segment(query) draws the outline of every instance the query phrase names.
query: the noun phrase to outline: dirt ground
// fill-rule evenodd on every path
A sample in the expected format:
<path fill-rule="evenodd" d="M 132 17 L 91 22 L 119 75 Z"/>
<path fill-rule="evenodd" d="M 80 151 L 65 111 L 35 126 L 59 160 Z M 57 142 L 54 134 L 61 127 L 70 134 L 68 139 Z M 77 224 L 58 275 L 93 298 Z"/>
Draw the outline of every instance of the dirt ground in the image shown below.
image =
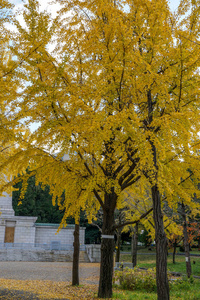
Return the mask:
<path fill-rule="evenodd" d="M 0 262 L 0 278 L 12 279 L 23 280 L 43 280 L 62 281 L 71 282 L 72 270 L 72 262 L 14 262 L 10 261 L 8 262 Z M 79 268 L 80 280 L 80 284 L 98 284 L 99 279 L 100 265 L 99 263 L 80 263 Z"/>
<path fill-rule="evenodd" d="M 72 268 L 72 262 L 0 262 L 0 280 L 4 279 L 19 280 L 23 281 L 28 280 L 52 281 L 53 282 L 66 282 L 66 284 L 71 284 Z M 96 263 L 80 263 L 79 271 L 80 281 L 80 285 L 98 285 L 99 278 L 100 264 Z M 0 286 L 0 300 L 37 300 L 42 299 L 38 295 L 32 292 L 20 290 L 16 290 L 11 288 L 5 288 L 5 286 Z M 68 300 L 73 298 L 65 298 Z"/>

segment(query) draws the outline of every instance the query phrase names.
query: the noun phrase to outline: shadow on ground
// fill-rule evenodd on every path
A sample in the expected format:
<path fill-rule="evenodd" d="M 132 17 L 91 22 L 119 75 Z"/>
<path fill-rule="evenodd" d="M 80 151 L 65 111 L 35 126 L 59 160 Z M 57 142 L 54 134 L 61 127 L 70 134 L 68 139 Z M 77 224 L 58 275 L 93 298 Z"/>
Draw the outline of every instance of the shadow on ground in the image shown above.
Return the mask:
<path fill-rule="evenodd" d="M 56 300 L 52 298 L 51 299 L 47 298 L 49 299 L 42 297 L 44 298 L 41 298 L 36 294 L 29 292 L 21 291 L 17 290 L 1 289 L 0 290 L 0 300 L 42 300 L 40 299 L 47 300 Z M 70 300 L 66 298 L 64 299 L 61 300 Z"/>
<path fill-rule="evenodd" d="M 0 289 L 0 299 L 21 300 L 26 300 L 24 299 L 31 300 L 40 300 L 40 299 L 37 295 L 33 293 L 27 292 L 16 290 Z"/>

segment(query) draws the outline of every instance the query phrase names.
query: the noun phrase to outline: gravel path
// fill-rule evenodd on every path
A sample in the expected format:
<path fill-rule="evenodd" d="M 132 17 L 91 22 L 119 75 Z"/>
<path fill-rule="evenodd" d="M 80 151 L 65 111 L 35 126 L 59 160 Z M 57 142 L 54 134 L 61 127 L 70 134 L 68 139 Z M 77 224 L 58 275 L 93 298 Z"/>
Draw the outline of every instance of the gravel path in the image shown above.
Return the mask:
<path fill-rule="evenodd" d="M 13 261 L 5 262 L 0 261 L 0 278 L 12 279 L 23 280 L 41 280 L 62 281 L 71 282 L 72 266 L 72 262 L 11 262 Z M 80 276 L 80 284 L 98 284 L 99 276 L 99 272 L 100 265 L 97 263 L 80 263 L 80 268 L 79 272 Z"/>

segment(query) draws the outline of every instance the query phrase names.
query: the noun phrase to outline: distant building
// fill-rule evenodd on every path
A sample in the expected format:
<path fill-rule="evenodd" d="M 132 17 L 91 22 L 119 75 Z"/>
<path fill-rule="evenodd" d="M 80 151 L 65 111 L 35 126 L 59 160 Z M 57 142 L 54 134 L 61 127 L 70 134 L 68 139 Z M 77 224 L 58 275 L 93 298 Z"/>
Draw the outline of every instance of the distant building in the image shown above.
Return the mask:
<path fill-rule="evenodd" d="M 36 223 L 37 217 L 16 216 L 12 206 L 12 197 L 5 193 L 3 194 L 5 195 L 0 197 L 0 213 L 1 211 L 0 220 L 0 245 L 5 243 L 9 245 L 9 244 L 18 244 L 22 243 L 32 245 L 33 247 L 45 244 L 52 248 L 63 248 L 65 244 L 72 247 L 74 238 L 73 234 L 74 230 L 74 225 L 69 225 L 65 228 L 62 228 L 57 234 L 57 230 L 60 224 L 54 224 Z M 83 245 L 85 244 L 85 228 L 80 228 L 80 244 Z"/>

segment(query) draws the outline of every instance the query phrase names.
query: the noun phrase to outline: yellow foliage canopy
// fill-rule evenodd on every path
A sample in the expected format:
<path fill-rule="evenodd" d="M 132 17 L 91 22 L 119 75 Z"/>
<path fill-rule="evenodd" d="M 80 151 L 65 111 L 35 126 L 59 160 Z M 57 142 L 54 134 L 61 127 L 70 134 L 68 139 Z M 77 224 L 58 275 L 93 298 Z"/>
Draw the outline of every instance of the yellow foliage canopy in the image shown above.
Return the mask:
<path fill-rule="evenodd" d="M 62 7 L 56 19 L 52 19 L 46 12 L 40 12 L 37 0 L 30 0 L 24 7 L 23 15 L 26 27 L 15 21 L 17 32 L 12 35 L 13 44 L 12 49 L 18 64 L 17 70 L 21 89 L 17 98 L 9 94 L 13 123 L 18 122 L 17 142 L 21 145 L 19 151 L 2 164 L 2 170 L 8 165 L 12 166 L 13 175 L 21 174 L 29 166 L 30 174 L 24 177 L 35 175 L 37 182 L 50 185 L 53 200 L 66 210 L 65 218 L 70 215 L 75 216 L 77 221 L 80 209 L 85 209 L 91 219 L 100 207 L 113 210 L 121 205 L 120 194 L 129 188 L 134 189 L 134 184 L 143 186 L 147 180 L 151 186 L 155 183 L 155 173 L 158 172 L 157 183 L 161 194 L 167 199 L 169 206 L 174 206 L 180 198 L 185 200 L 187 204 L 191 204 L 191 196 L 197 191 L 194 178 L 198 178 L 200 169 L 198 152 L 199 148 L 199 60 L 200 48 L 198 42 L 199 32 L 198 7 L 186 1 L 181 2 L 178 12 L 174 16 L 170 11 L 166 1 L 162 0 L 128 1 L 91 0 L 83 1 L 58 1 Z M 25 127 L 35 123 L 39 124 L 37 129 L 29 134 L 23 133 Z M 157 171 L 153 159 L 151 143 L 155 145 L 157 153 Z M 151 113 L 149 109 L 149 101 L 151 97 Z M 63 160 L 64 155 L 68 156 L 68 160 Z M 52 43 L 55 49 L 50 51 Z M 63 190 L 66 196 L 63 201 Z M 114 197 L 108 201 L 109 195 Z"/>

